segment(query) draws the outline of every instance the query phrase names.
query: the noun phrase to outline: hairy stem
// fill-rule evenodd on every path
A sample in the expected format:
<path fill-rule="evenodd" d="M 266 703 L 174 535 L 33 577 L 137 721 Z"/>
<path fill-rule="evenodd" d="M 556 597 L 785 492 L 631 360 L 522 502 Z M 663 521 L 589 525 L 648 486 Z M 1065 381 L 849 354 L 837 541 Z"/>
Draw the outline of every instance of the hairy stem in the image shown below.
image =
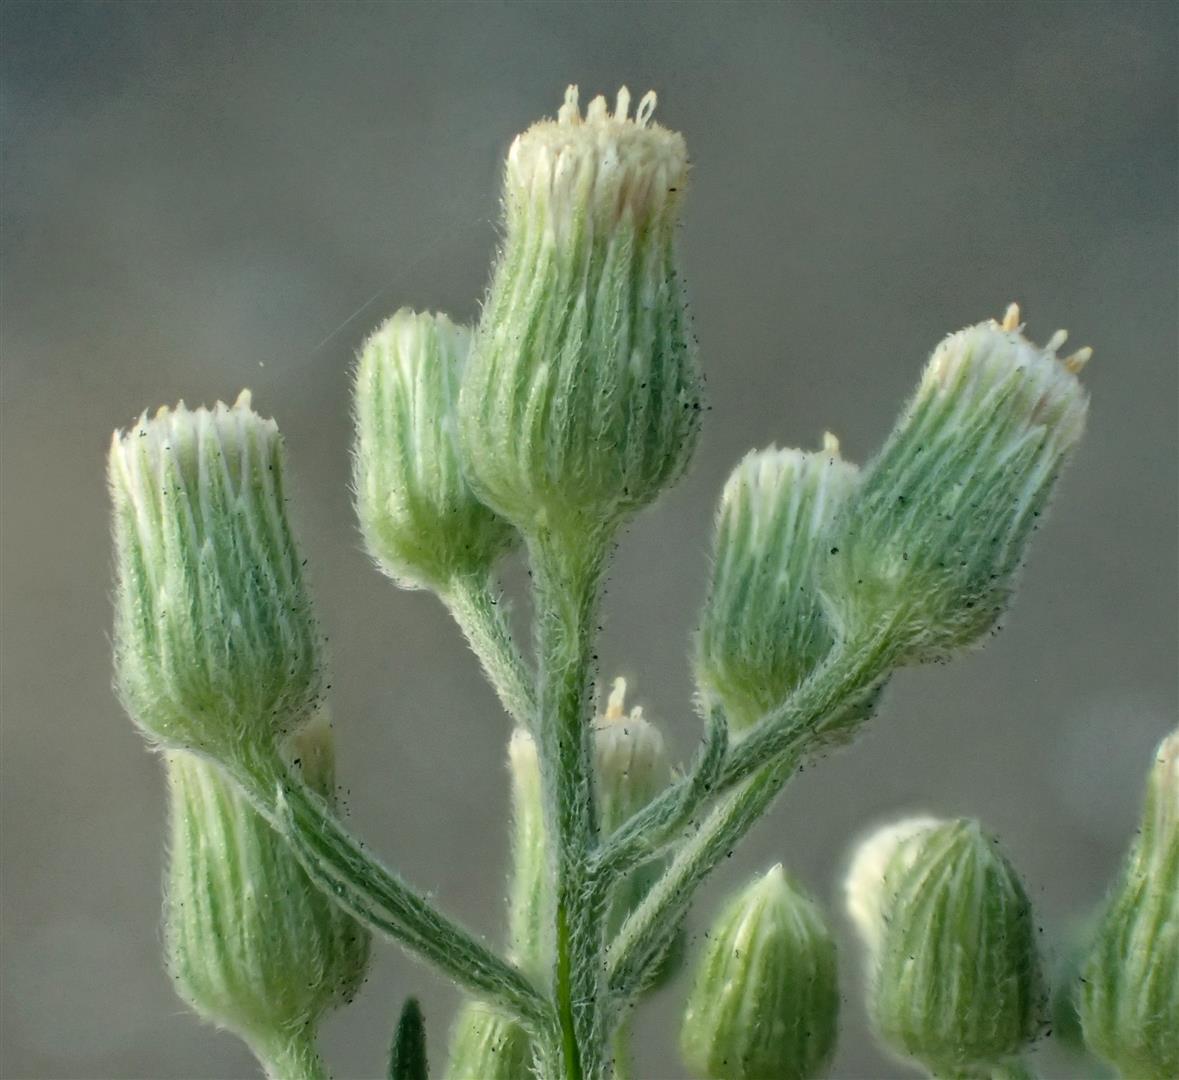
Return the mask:
<path fill-rule="evenodd" d="M 824 737 L 832 730 L 861 723 L 875 699 L 874 689 L 888 670 L 887 638 L 883 635 L 864 644 L 841 647 L 800 687 L 783 707 L 768 714 L 729 754 L 715 788 L 720 797 L 697 831 L 685 840 L 668 867 L 620 929 L 609 949 L 608 978 L 612 999 L 624 1003 L 642 990 L 704 879 L 766 811 L 807 755 L 826 745 Z M 680 784 L 691 784 L 691 776 Z"/>
<path fill-rule="evenodd" d="M 722 709 L 713 708 L 706 738 L 690 771 L 683 780 L 669 786 L 666 790 L 617 828 L 595 854 L 592 870 L 597 881 L 606 884 L 621 878 L 642 863 L 658 856 L 662 850 L 691 820 L 693 816 L 715 791 L 725 764 L 728 747 L 728 730 Z"/>
<path fill-rule="evenodd" d="M 706 877 L 729 852 L 737 841 L 767 809 L 797 765 L 797 758 L 793 756 L 763 768 L 721 798 L 697 832 L 680 849 L 665 873 L 658 879 L 640 905 L 625 922 L 611 946 L 608 971 L 611 994 L 625 1003 L 640 992 L 690 905 L 693 894 Z"/>
<path fill-rule="evenodd" d="M 561 1033 L 563 1072 L 566 1080 L 595 1080 L 606 1073 L 605 1032 L 601 1017 L 602 991 L 603 906 L 600 891 L 592 887 L 589 859 L 597 843 L 590 705 L 596 611 L 605 544 L 586 535 L 567 545 L 549 534 L 529 542 L 535 589 L 540 684 L 538 718 L 536 730 L 555 893 L 555 952 L 553 990 Z"/>
<path fill-rule="evenodd" d="M 533 677 L 523 660 L 512 636 L 506 607 L 487 578 L 480 576 L 456 575 L 439 595 L 465 636 L 505 709 L 514 721 L 529 731 L 533 730 L 536 714 L 536 702 Z"/>
<path fill-rule="evenodd" d="M 235 776 L 257 809 L 287 841 L 313 882 L 362 923 L 407 948 L 467 989 L 485 995 L 534 1030 L 544 1030 L 550 1022 L 546 1002 L 527 977 L 478 940 L 472 933 L 437 910 L 432 903 L 363 850 L 364 845 L 347 832 L 328 803 L 298 778 L 277 770 L 272 762 L 236 769 Z"/>

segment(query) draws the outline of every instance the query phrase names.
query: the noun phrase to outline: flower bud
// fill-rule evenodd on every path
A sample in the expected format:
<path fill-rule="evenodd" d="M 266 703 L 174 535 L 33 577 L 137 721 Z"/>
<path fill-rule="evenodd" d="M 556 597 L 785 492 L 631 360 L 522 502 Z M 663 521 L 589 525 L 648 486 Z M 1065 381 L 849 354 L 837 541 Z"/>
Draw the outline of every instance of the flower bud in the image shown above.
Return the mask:
<path fill-rule="evenodd" d="M 629 92 L 620 89 L 613 115 L 599 96 L 581 117 L 576 87 L 570 87 L 556 120 L 537 123 L 513 142 L 504 173 L 505 236 L 464 379 L 460 399 L 460 432 L 479 497 L 526 533 L 607 529 L 627 513 L 645 505 L 683 472 L 697 440 L 701 409 L 701 385 L 675 248 L 675 229 L 688 171 L 683 137 L 650 121 L 656 95 L 645 95 L 631 119 Z"/>
<path fill-rule="evenodd" d="M 291 851 L 215 763 L 184 750 L 166 755 L 171 803 L 171 838 L 165 914 L 166 956 L 176 991 L 200 1016 L 239 1035 L 274 1072 L 284 1076 L 283 1063 L 300 1046 L 311 1045 L 317 1021 L 331 1008 L 350 1001 L 362 981 L 368 962 L 369 934 L 309 880 Z M 308 753 L 319 772 L 303 771 L 309 782 L 331 776 L 329 732 L 315 723 L 298 736 L 299 753 Z M 328 798 L 332 789 L 318 788 Z"/>
<path fill-rule="evenodd" d="M 1179 733 L 1175 731 L 1160 743 L 1148 782 L 1142 825 L 1120 880 L 1099 923 L 1083 974 L 1080 1009 L 1085 1040 L 1093 1051 L 1116 1066 L 1125 1076 L 1156 1080 L 1179 1076 Z"/>
<path fill-rule="evenodd" d="M 527 1033 L 519 1023 L 480 1001 L 467 1001 L 459 1012 L 451 1033 L 450 1055 L 445 1075 L 448 1080 L 520 1080 L 533 1075 L 533 1048 Z"/>
<path fill-rule="evenodd" d="M 725 906 L 708 935 L 684 1017 L 681 1036 L 681 1052 L 685 1063 L 699 1075 L 715 1080 L 793 1080 L 821 1075 L 829 1064 L 836 1045 L 839 1002 L 835 944 L 819 908 L 789 881 L 780 864 L 745 888 Z"/>
<path fill-rule="evenodd" d="M 294 732 L 309 718 L 323 691 L 319 639 L 299 556 L 286 516 L 281 437 L 273 420 L 264 420 L 251 410 L 248 390 L 230 407 L 161 409 L 153 419 L 144 414 L 131 431 L 113 436 L 109 462 L 117 567 L 115 655 L 117 689 L 130 716 L 149 738 L 173 747 L 195 749 L 226 761 L 250 752 L 269 753 L 277 736 Z"/>
<path fill-rule="evenodd" d="M 1020 333 L 1018 308 L 1012 305 L 1002 324 L 990 320 L 949 336 L 934 351 L 916 394 L 849 503 L 823 571 L 823 592 L 842 635 L 859 639 L 885 633 L 900 664 L 936 659 L 976 642 L 994 627 L 1008 602 L 1029 541 L 1064 465 L 1083 432 L 1088 400 L 1075 374 L 1091 354 L 1086 348 L 1061 361 L 1056 352 L 1067 336 L 1060 330 L 1043 349 L 1030 344 Z"/>
<path fill-rule="evenodd" d="M 921 849 L 920 844 L 909 844 L 909 840 L 927 833 L 943 823 L 938 819 L 926 816 L 914 816 L 890 824 L 878 829 L 860 844 L 855 853 L 845 880 L 845 895 L 848 914 L 871 954 L 878 954 L 889 914 L 886 903 L 892 897 L 884 885 L 886 872 L 891 871 L 894 876 L 907 870 Z"/>
<path fill-rule="evenodd" d="M 509 888 L 509 934 L 512 960 L 528 974 L 541 979 L 547 974 L 551 960 L 552 894 L 545 834 L 543 797 L 537 748 L 532 736 L 522 728 L 516 728 L 509 742 L 509 766 L 513 822 L 512 867 Z"/>
<path fill-rule="evenodd" d="M 615 679 L 604 713 L 594 720 L 595 752 L 599 820 L 602 833 L 607 836 L 646 805 L 671 779 L 662 736 L 657 728 L 644 717 L 642 707 L 636 705 L 627 712 L 625 706 L 627 684 L 624 678 Z"/>
<path fill-rule="evenodd" d="M 602 836 L 608 836 L 651 801 L 670 781 L 671 773 L 661 732 L 644 717 L 642 706 L 625 707 L 627 684 L 624 678 L 615 679 L 604 713 L 595 719 L 595 758 L 599 820 Z M 652 860 L 643 864 L 615 885 L 609 898 L 606 925 L 608 937 L 612 937 L 645 896 L 666 865 L 666 860 Z M 685 932 L 680 928 L 661 957 L 657 969 L 646 985 L 649 990 L 664 985 L 683 964 Z"/>
<path fill-rule="evenodd" d="M 509 907 L 514 962 L 538 976 L 549 969 L 550 959 L 547 938 L 551 924 L 552 897 L 545 846 L 543 799 L 536 743 L 528 732 L 517 727 L 510 740 L 509 751 L 513 814 L 513 868 Z M 594 719 L 595 765 L 600 830 L 605 837 L 648 803 L 671 778 L 660 731 L 644 718 L 641 706 L 625 710 L 626 680 L 617 678 L 603 714 Z M 616 888 L 610 902 L 607 930 L 614 931 L 645 893 L 659 870 L 659 863 L 642 866 Z"/>
<path fill-rule="evenodd" d="M 915 819 L 892 826 L 868 840 L 854 859 L 847 886 L 849 911 L 869 946 L 869 1009 L 878 1034 L 897 1054 L 916 1059 L 937 1075 L 982 1071 L 1002 1065 L 1021 1052 L 1039 1029 L 1045 1002 L 1031 905 L 1013 867 L 973 820 L 934 822 Z"/>
<path fill-rule="evenodd" d="M 384 323 L 363 345 L 356 375 L 354 477 L 357 509 L 366 546 L 383 571 L 405 588 L 444 589 L 454 576 L 484 574 L 515 539 L 514 529 L 475 498 L 464 477 L 459 457 L 454 418 L 460 378 L 470 347 L 470 331 L 444 316 L 401 310 Z"/>
<path fill-rule="evenodd" d="M 782 703 L 824 658 L 834 642 L 817 589 L 817 573 L 831 547 L 828 535 L 833 518 L 856 487 L 858 468 L 840 458 L 838 441 L 828 433 L 821 454 L 772 448 L 747 454 L 727 481 L 718 512 L 711 583 L 697 638 L 696 681 L 703 694 L 719 697 L 734 735 L 749 727 L 770 709 Z"/>

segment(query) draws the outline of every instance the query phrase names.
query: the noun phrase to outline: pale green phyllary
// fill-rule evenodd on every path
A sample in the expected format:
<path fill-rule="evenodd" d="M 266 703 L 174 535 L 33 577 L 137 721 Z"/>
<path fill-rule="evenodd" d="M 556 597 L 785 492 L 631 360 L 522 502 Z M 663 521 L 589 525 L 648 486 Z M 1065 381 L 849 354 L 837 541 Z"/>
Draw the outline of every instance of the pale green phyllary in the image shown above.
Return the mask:
<path fill-rule="evenodd" d="M 171 797 L 172 832 L 165 912 L 165 946 L 170 972 L 179 994 L 202 1016 L 235 1032 L 251 1046 L 271 1077 L 324 1074 L 314 1043 L 318 1021 L 329 1009 L 350 1002 L 366 973 L 370 933 L 313 886 L 292 852 L 216 764 L 188 751 L 172 751 L 165 756 Z M 318 721 L 295 738 L 300 769 L 314 787 L 334 799 L 331 736 L 326 724 Z"/>
<path fill-rule="evenodd" d="M 461 376 L 470 348 L 470 331 L 442 315 L 418 314 L 403 308 L 375 332 L 362 346 L 355 384 L 356 439 L 353 470 L 357 512 L 368 549 L 384 571 L 404 586 L 447 590 L 456 578 L 483 577 L 517 538 L 515 530 L 476 499 L 464 477 L 456 443 L 455 412 Z"/>
<path fill-rule="evenodd" d="M 1098 1055 L 1117 1066 L 1124 1076 L 1158 1080 L 1179 1076 L 1179 773 L 1179 734 L 1176 730 L 1160 743 L 1147 783 L 1146 803 L 1141 826 L 1121 877 L 1094 934 L 1089 956 L 1081 971 L 1080 1011 L 1085 1041 Z"/>
<path fill-rule="evenodd" d="M 898 666 L 947 657 L 984 637 L 1007 607 L 1031 536 L 1083 431 L 1088 399 L 1077 377 L 1089 350 L 1058 357 L 1063 331 L 1038 348 L 1023 337 L 1017 308 L 944 339 L 882 450 L 861 468 L 843 459 L 831 435 L 820 448 L 751 451 L 728 478 L 716 517 L 711 571 L 693 641 L 697 738 L 627 701 L 625 680 L 603 687 L 597 667 L 603 583 L 622 526 L 687 472 L 705 410 L 699 359 L 681 270 L 678 238 L 689 173 L 685 138 L 654 121 L 655 96 L 581 99 L 571 86 L 555 118 L 536 123 L 512 142 L 503 173 L 503 241 L 475 324 L 402 308 L 361 343 L 354 375 L 353 495 L 366 550 L 398 587 L 432 593 L 452 614 L 502 703 L 511 799 L 511 853 L 501 947 L 447 916 L 435 896 L 386 868 L 344 822 L 336 796 L 322 641 L 293 532 L 282 439 L 244 393 L 233 406 L 163 409 L 114 437 L 108 462 L 116 549 L 115 686 L 133 720 L 165 759 L 172 801 L 165 921 L 168 966 L 180 995 L 203 1017 L 243 1038 L 272 1077 L 311 1080 L 327 1073 L 315 1040 L 321 1017 L 353 996 L 367 966 L 369 934 L 396 942 L 464 991 L 443 1065 L 439 1024 L 411 996 L 397 1014 L 385 1076 L 424 1080 L 429 1069 L 452 1080 L 626 1080 L 647 994 L 696 957 L 680 1042 L 686 1066 L 709 1080 L 818 1077 L 836 1062 L 839 1010 L 835 938 L 821 906 L 779 865 L 731 897 L 692 948 L 691 901 L 800 769 L 859 734 Z M 891 830 L 857 858 L 849 903 L 870 948 L 869 1005 L 880 1037 L 895 1052 L 943 1076 L 1027 1075 L 1044 997 L 1032 910 L 1012 866 L 973 822 L 918 819 Z M 1083 1012 L 1088 1043 L 1128 1072 L 1175 1072 L 1174 753 L 1152 780 L 1146 827 L 1102 925 Z M 522 649 L 498 572 L 507 559 L 527 559 L 533 650 Z M 667 746 L 696 744 L 690 761 L 676 763 Z M 428 806 L 403 829 L 433 829 Z"/>
<path fill-rule="evenodd" d="M 697 965 L 694 985 L 682 1020 L 681 1045 L 684 1060 L 698 1075 L 714 1080 L 796 1080 L 823 1075 L 835 1051 L 839 1002 L 835 943 L 819 907 L 791 882 L 779 863 L 731 899 L 713 923 Z"/>
<path fill-rule="evenodd" d="M 116 685 L 128 713 L 150 739 L 171 747 L 203 751 L 221 760 L 266 757 L 277 739 L 295 732 L 311 717 L 323 694 L 320 636 L 303 579 L 302 562 L 287 520 L 282 442 L 276 424 L 255 414 L 247 391 L 230 407 L 161 409 L 150 419 L 145 413 L 129 431 L 113 436 L 109 472 L 119 573 L 115 630 Z"/>
<path fill-rule="evenodd" d="M 700 426 L 701 384 L 677 252 L 676 228 L 689 177 L 684 137 L 652 121 L 656 95 L 646 94 L 631 117 L 629 92 L 620 90 L 613 112 L 599 96 L 581 114 L 576 87 L 570 89 L 555 121 L 540 121 L 512 142 L 504 174 L 505 238 L 476 334 L 473 357 L 461 393 L 460 426 L 472 480 L 482 498 L 525 532 L 601 530 L 651 501 L 687 468 Z"/>
<path fill-rule="evenodd" d="M 934 351 L 914 397 L 847 507 L 823 574 L 824 591 L 836 625 L 845 637 L 865 641 L 883 638 L 899 663 L 942 658 L 976 642 L 995 626 L 1008 604 L 1031 535 L 1043 514 L 1061 471 L 1084 431 L 1088 399 L 1076 376 L 1092 354 L 1086 347 L 1062 359 L 1056 353 L 1068 335 L 1059 330 L 1042 349 L 1022 337 L 1019 308 L 1012 304 L 1002 322 L 987 321 L 950 335 Z"/>
<path fill-rule="evenodd" d="M 881 1038 L 899 1055 L 917 1059 L 935 1076 L 987 1077 L 1014 1063 L 1044 1025 L 1046 1003 L 1032 907 L 1020 879 L 993 839 L 971 820 L 906 819 L 869 837 L 856 855 L 847 879 L 848 907 L 868 949 L 870 1014 Z"/>
<path fill-rule="evenodd" d="M 724 706 L 731 731 L 739 732 L 751 726 L 770 709 L 783 703 L 829 652 L 835 640 L 819 595 L 816 573 L 828 551 L 831 524 L 858 482 L 859 468 L 841 458 L 838 441 L 828 433 L 822 452 L 771 449 L 748 454 L 726 482 L 718 513 L 711 588 L 701 618 L 696 661 L 697 681 L 706 695 L 715 695 Z"/>

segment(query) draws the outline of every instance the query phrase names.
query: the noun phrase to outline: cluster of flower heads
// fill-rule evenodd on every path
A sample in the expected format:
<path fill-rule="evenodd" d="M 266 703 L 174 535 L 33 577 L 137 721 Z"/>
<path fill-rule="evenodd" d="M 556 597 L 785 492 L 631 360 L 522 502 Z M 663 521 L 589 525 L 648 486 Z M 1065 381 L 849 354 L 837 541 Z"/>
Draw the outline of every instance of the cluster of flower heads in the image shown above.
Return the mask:
<path fill-rule="evenodd" d="M 354 493 L 363 536 L 373 558 L 398 584 L 450 597 L 487 578 L 517 542 L 577 545 L 605 537 L 684 473 L 698 440 L 703 385 L 679 268 L 676 228 L 689 176 L 684 138 L 652 121 L 656 95 L 592 99 L 583 115 L 573 86 L 555 118 L 537 123 L 513 141 L 504 170 L 505 236 L 478 324 L 467 329 L 443 315 L 399 311 L 363 343 L 355 378 Z M 318 633 L 287 515 L 281 440 L 274 422 L 254 413 L 247 390 L 231 407 L 163 409 L 114 437 L 109 460 L 118 562 L 116 681 L 130 715 L 151 740 L 170 751 L 175 854 L 168 933 L 174 978 L 196 1008 L 258 1046 L 305 1027 L 353 990 L 367 962 L 367 936 L 317 892 L 231 778 L 272 760 L 308 755 L 307 783 L 328 803 L 334 797 Z M 1077 378 L 1092 350 L 1059 356 L 1064 330 L 1039 348 L 1025 338 L 1015 304 L 1002 317 L 965 328 L 941 341 L 883 449 L 862 468 L 844 460 L 831 434 L 818 452 L 772 447 L 745 456 L 726 483 L 717 514 L 711 577 L 694 646 L 698 695 L 724 712 L 734 743 L 774 718 L 799 688 L 842 654 L 875 649 L 882 669 L 944 657 L 985 637 L 1005 610 L 1031 535 L 1084 428 L 1088 399 Z M 975 822 L 917 818 L 889 827 L 861 847 L 848 880 L 848 909 L 868 948 L 872 1019 L 886 1043 L 940 1075 L 998 1068 L 1018 1057 L 1041 1028 L 1044 994 L 1030 905 L 1012 866 Z M 834 939 L 817 904 L 778 865 L 734 897 L 720 914 L 700 959 L 680 1041 L 688 1064 L 716 1079 L 818 1075 L 832 1060 L 838 1011 Z M 1089 963 L 1083 1007 L 1087 1038 L 1107 1059 L 1148 1076 L 1178 1074 L 1179 817 L 1173 737 L 1160 753 L 1144 828 Z M 511 738 L 515 864 L 510 899 L 513 961 L 543 979 L 552 925 L 540 769 L 534 737 L 521 726 Z M 638 707 L 626 711 L 621 679 L 594 725 L 595 780 L 605 834 L 645 806 L 670 779 L 662 738 Z M 534 1067 L 529 1036 L 514 1019 L 475 1001 L 455 1026 L 452 1076 L 516 1076 Z M 631 874 L 608 900 L 612 930 L 643 899 L 659 862 Z M 828 722 L 834 735 L 850 733 L 871 708 L 868 698 Z"/>

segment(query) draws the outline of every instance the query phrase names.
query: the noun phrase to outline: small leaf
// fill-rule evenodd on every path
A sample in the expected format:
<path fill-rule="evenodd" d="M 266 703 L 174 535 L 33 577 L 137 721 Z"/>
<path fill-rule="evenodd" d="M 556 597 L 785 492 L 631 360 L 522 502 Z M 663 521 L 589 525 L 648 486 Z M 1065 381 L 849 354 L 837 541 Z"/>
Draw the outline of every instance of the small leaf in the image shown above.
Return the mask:
<path fill-rule="evenodd" d="M 409 996 L 403 1006 L 392 1044 L 388 1073 L 389 1080 L 427 1080 L 428 1070 L 424 1021 L 417 997 Z"/>

